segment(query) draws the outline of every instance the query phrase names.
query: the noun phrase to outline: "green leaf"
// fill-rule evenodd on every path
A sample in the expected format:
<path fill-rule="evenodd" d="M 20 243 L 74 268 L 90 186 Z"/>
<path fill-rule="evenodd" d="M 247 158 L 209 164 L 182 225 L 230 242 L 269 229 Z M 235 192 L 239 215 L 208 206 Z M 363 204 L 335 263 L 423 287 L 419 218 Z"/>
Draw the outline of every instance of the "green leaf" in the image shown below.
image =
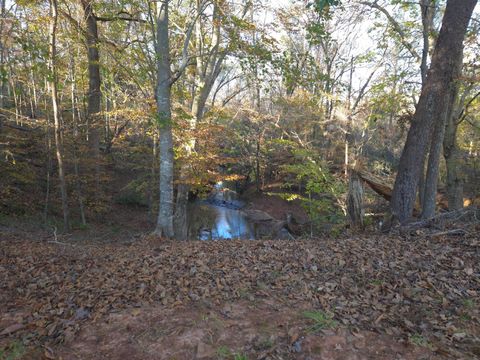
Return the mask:
<path fill-rule="evenodd" d="M 330 6 L 340 5 L 340 0 L 316 0 L 312 3 L 313 2 L 310 2 L 306 5 L 309 7 L 314 6 L 314 9 L 318 12 L 322 12 L 327 8 Z"/>

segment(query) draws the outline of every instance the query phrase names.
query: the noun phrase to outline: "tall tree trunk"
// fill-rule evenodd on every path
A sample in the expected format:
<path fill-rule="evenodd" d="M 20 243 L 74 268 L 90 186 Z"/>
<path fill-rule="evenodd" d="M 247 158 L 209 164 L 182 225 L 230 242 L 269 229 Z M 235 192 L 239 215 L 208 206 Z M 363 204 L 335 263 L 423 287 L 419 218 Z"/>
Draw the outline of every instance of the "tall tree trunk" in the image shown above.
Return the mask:
<path fill-rule="evenodd" d="M 426 219 L 432 218 L 435 214 L 436 206 L 436 197 L 437 193 L 440 159 L 441 151 L 445 129 L 445 120 L 446 114 L 441 114 L 440 118 L 436 120 L 430 145 L 427 167 L 423 191 L 422 209 L 421 218 Z M 447 108 L 444 112 L 448 112 Z"/>
<path fill-rule="evenodd" d="M 350 63 L 350 69 L 348 89 L 347 102 L 347 106 L 350 114 L 347 118 L 347 121 L 345 129 L 344 154 L 344 174 L 347 179 L 349 170 L 350 147 L 352 140 L 352 115 L 351 117 L 352 99 L 353 75 L 355 70 L 354 63 L 354 57 L 352 57 Z"/>
<path fill-rule="evenodd" d="M 419 4 L 420 6 L 422 22 L 422 30 L 423 44 L 421 62 L 420 68 L 421 70 L 422 85 L 426 82 L 428 67 L 428 58 L 430 47 L 430 37 L 433 27 L 433 23 L 435 12 L 435 0 L 421 0 Z"/>
<path fill-rule="evenodd" d="M 418 203 L 419 203 L 421 207 L 424 203 L 425 192 L 426 182 L 425 160 L 426 159 L 428 154 L 425 154 L 423 161 L 422 159 L 423 165 L 423 166 L 421 170 L 420 171 L 417 189 L 418 197 Z"/>
<path fill-rule="evenodd" d="M 24 103 L 23 94 L 23 88 L 21 85 L 20 89 L 18 102 L 19 106 L 19 111 L 20 109 L 19 115 L 20 113 L 19 122 L 22 127 L 23 125 L 23 120 L 24 118 L 22 110 L 22 101 L 25 105 L 23 107 L 26 111 L 27 106 L 26 106 L 26 100 Z"/>
<path fill-rule="evenodd" d="M 150 171 L 149 185 L 148 198 L 148 215 L 149 221 L 153 222 L 154 218 L 154 211 L 153 213 L 154 205 L 154 191 L 156 171 L 157 151 L 158 144 L 157 143 L 157 134 L 155 133 L 153 134 L 152 155 L 152 161 Z"/>
<path fill-rule="evenodd" d="M 79 126 L 80 118 L 78 109 L 77 96 L 76 85 L 75 66 L 75 62 L 73 50 L 70 50 L 70 59 L 69 66 L 70 74 L 71 88 L 70 86 L 71 104 L 72 117 L 73 127 L 73 134 L 76 139 L 79 134 Z"/>
<path fill-rule="evenodd" d="M 392 215 L 402 223 L 408 222 L 414 207 L 417 187 L 421 171 L 424 165 L 425 154 L 430 143 L 433 126 L 435 121 L 440 121 L 447 108 L 446 100 L 454 79 L 456 65 L 463 52 L 463 42 L 469 21 L 477 0 L 448 0 L 439 35 L 432 58 L 431 66 L 428 72 L 427 79 L 422 89 L 421 95 L 411 125 L 400 161 L 391 202 Z"/>
<path fill-rule="evenodd" d="M 159 129 L 160 180 L 159 187 L 160 194 L 158 218 L 155 233 L 160 236 L 164 236 L 170 238 L 174 238 L 173 219 L 173 177 L 174 165 L 173 142 L 171 118 L 171 79 L 169 35 L 168 26 L 168 4 L 169 0 L 164 0 L 157 3 L 156 32 L 157 78 L 156 98 L 157 106 L 157 118 Z"/>
<path fill-rule="evenodd" d="M 50 182 L 52 165 L 51 148 L 50 122 L 50 115 L 47 104 L 47 98 L 45 95 L 44 100 L 44 108 L 46 120 L 46 136 L 45 141 L 47 158 L 46 165 L 46 184 L 45 201 L 43 218 L 44 222 L 44 225 L 47 225 L 47 221 L 49 209 L 50 197 Z M 49 93 L 48 81 L 45 77 L 45 93 Z"/>
<path fill-rule="evenodd" d="M 75 143 L 73 146 L 73 156 L 74 166 L 75 184 L 78 201 L 80 216 L 82 225 L 85 226 L 86 224 L 86 219 L 85 215 L 83 198 L 83 194 L 81 186 L 81 181 L 79 169 L 79 160 L 78 156 L 76 139 L 75 138 Z"/>
<path fill-rule="evenodd" d="M 32 69 L 30 71 L 31 81 L 31 93 L 32 99 L 29 100 L 32 102 L 32 118 L 36 119 L 37 117 L 38 102 L 37 95 L 36 86 L 35 75 Z M 33 56 L 31 59 L 32 68 L 33 68 Z"/>
<path fill-rule="evenodd" d="M 67 191 L 66 185 L 64 164 L 63 161 L 64 156 L 63 147 L 63 135 L 62 126 L 60 122 L 60 113 L 59 109 L 57 91 L 56 62 L 56 33 L 58 16 L 57 7 L 57 0 L 50 0 L 50 18 L 49 41 L 49 55 L 50 85 L 55 133 L 54 139 L 55 137 L 56 154 L 58 165 L 58 170 L 60 185 L 64 223 L 64 230 L 69 231 L 69 215 Z"/>
<path fill-rule="evenodd" d="M 255 162 L 255 173 L 256 189 L 257 193 L 260 193 L 261 189 L 261 166 L 260 162 L 261 148 L 261 135 L 259 134 L 258 133 L 256 141 Z"/>
<path fill-rule="evenodd" d="M 84 12 L 84 17 L 86 24 L 86 41 L 88 48 L 88 79 L 89 85 L 87 109 L 87 121 L 89 125 L 89 134 L 88 138 L 92 161 L 94 162 L 95 184 L 95 190 L 97 194 L 100 190 L 100 126 L 101 98 L 102 95 L 101 90 L 99 43 L 97 24 L 97 20 L 93 11 L 91 0 L 83 0 L 81 1 Z"/>
<path fill-rule="evenodd" d="M 6 4 L 6 0 L 0 0 L 0 108 L 4 108 L 6 103 L 5 99 L 6 95 L 6 86 L 7 82 L 6 75 L 5 60 L 6 56 L 5 55 L 4 39 L 3 38 L 4 34 L 4 30 L 6 10 L 5 6 Z M 2 125 L 2 118 L 0 115 L 0 132 Z"/>
<path fill-rule="evenodd" d="M 447 189 L 448 209 L 451 211 L 463 208 L 463 180 L 458 170 L 458 166 L 460 158 L 460 154 L 457 143 L 456 135 L 458 126 L 456 117 L 450 116 L 447 120 L 443 145 L 445 162 L 446 162 L 446 181 Z"/>
<path fill-rule="evenodd" d="M 78 144 L 79 136 L 78 127 L 78 123 L 80 120 L 76 115 L 76 89 L 75 64 L 73 51 L 70 51 L 70 57 L 69 68 L 71 84 L 70 93 L 71 101 L 72 121 L 74 125 L 74 133 L 73 156 L 74 169 L 75 181 L 75 188 L 77 196 L 80 215 L 82 225 L 86 226 L 85 206 L 84 208 L 83 194 L 81 184 L 79 165 Z"/>
<path fill-rule="evenodd" d="M 15 112 L 15 120 L 17 125 L 19 124 L 19 120 L 21 115 L 21 111 L 19 102 L 19 98 L 17 94 L 17 90 L 15 80 L 12 75 L 13 71 L 10 67 L 9 80 L 10 86 L 12 93 L 14 102 Z"/>
<path fill-rule="evenodd" d="M 431 143 L 426 176 L 424 198 L 422 205 L 422 218 L 427 219 L 435 216 L 437 188 L 439 173 L 439 168 L 441 152 L 445 134 L 445 128 L 447 120 L 452 117 L 456 97 L 457 99 L 458 89 L 457 81 L 460 74 L 463 60 L 463 56 L 461 56 L 455 65 L 456 69 L 454 71 L 454 80 L 445 99 L 445 111 L 436 122 Z"/>
<path fill-rule="evenodd" d="M 480 94 L 479 91 L 465 106 L 465 100 L 472 89 L 465 89 L 462 95 L 456 94 L 456 98 L 452 98 L 452 108 L 453 110 L 449 115 L 446 120 L 445 136 L 443 142 L 443 152 L 446 164 L 446 179 L 447 191 L 448 207 L 450 211 L 457 210 L 463 208 L 463 178 L 458 169 L 461 154 L 457 142 L 457 134 L 458 126 L 463 119 L 463 117 L 469 106 Z"/>

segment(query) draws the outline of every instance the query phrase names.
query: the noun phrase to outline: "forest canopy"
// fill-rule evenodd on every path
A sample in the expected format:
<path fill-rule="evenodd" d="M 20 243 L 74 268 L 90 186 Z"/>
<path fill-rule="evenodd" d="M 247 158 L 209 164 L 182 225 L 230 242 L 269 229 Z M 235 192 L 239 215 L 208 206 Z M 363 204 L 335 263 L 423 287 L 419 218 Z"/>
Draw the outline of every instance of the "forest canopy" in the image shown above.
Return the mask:
<path fill-rule="evenodd" d="M 303 231 L 319 234 L 333 226 L 340 232 L 349 227 L 409 221 L 413 216 L 428 219 L 445 210 L 457 210 L 475 202 L 479 191 L 479 67 L 478 10 L 474 10 L 477 1 L 347 1 L 325 0 L 288 2 L 207 0 L 183 1 L 25 1 L 11 2 L 2 0 L 0 32 L 1 100 L 1 210 L 8 214 L 43 213 L 44 222 L 53 221 L 61 214 L 65 231 L 75 222 L 83 225 L 111 211 L 117 203 L 147 207 L 145 215 L 156 222 L 156 234 L 172 238 L 187 239 L 189 203 L 209 193 L 222 180 L 241 195 L 253 191 L 299 202 L 308 214 Z"/>

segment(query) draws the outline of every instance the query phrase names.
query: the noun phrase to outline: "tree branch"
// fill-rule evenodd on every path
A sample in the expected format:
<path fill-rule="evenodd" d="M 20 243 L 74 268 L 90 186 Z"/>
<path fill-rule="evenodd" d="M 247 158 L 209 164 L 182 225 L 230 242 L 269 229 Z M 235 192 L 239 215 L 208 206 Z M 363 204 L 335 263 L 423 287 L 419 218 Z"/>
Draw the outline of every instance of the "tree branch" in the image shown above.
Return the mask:
<path fill-rule="evenodd" d="M 468 114 L 468 110 L 471 105 L 475 100 L 477 98 L 480 96 L 480 91 L 479 91 L 471 98 L 463 108 L 459 116 L 459 120 L 457 124 L 457 125 L 461 123 L 461 122 L 465 120 Z M 473 124 L 469 122 L 472 126 L 474 126 Z"/>
<path fill-rule="evenodd" d="M 147 23 L 147 21 L 143 19 L 133 17 L 129 14 L 126 14 L 129 16 L 125 16 L 119 15 L 122 13 L 119 13 L 119 14 L 115 16 L 107 17 L 98 16 L 94 15 L 95 20 L 104 22 L 119 21 L 130 21 L 134 22 Z"/>
<path fill-rule="evenodd" d="M 375 2 L 360 1 L 360 4 L 362 4 L 378 10 L 384 14 L 387 18 L 394 30 L 399 34 L 401 43 L 405 46 L 412 56 L 419 62 L 421 62 L 421 57 L 413 47 L 406 39 L 406 35 L 404 31 L 400 25 L 394 17 L 382 6 Z"/>

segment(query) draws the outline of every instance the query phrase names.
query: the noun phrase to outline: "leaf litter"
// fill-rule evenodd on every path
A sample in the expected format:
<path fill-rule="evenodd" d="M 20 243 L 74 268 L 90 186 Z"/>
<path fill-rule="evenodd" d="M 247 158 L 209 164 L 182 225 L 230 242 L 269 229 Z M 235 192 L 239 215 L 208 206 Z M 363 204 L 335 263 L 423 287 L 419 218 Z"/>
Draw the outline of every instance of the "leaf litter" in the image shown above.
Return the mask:
<path fill-rule="evenodd" d="M 29 346 L 46 346 L 51 357 L 53 347 L 64 348 L 78 340 L 82 329 L 100 324 L 112 316 L 126 314 L 132 318 L 141 317 L 144 309 L 156 307 L 158 311 L 187 313 L 196 306 L 205 307 L 233 326 L 241 320 L 229 315 L 228 306 L 242 303 L 259 304 L 264 314 L 275 314 L 286 321 L 293 316 L 299 331 L 284 328 L 284 334 L 264 342 L 277 343 L 265 358 L 302 358 L 295 351 L 302 348 L 297 341 L 311 342 L 312 336 L 307 330 L 313 325 L 302 315 L 306 310 L 329 314 L 328 319 L 338 328 L 330 331 L 341 332 L 348 329 L 350 335 L 386 337 L 405 343 L 424 347 L 431 356 L 472 359 L 480 357 L 480 241 L 474 236 L 467 237 L 407 238 L 392 236 L 369 235 L 338 239 L 283 241 L 153 242 L 147 239 L 127 245 L 105 244 L 72 247 L 31 240 L 5 238 L 0 241 L 0 347 L 14 340 Z M 237 344 L 259 357 L 266 350 L 251 344 L 253 340 L 247 337 L 247 344 Z M 211 358 L 219 357 L 210 351 Z"/>

